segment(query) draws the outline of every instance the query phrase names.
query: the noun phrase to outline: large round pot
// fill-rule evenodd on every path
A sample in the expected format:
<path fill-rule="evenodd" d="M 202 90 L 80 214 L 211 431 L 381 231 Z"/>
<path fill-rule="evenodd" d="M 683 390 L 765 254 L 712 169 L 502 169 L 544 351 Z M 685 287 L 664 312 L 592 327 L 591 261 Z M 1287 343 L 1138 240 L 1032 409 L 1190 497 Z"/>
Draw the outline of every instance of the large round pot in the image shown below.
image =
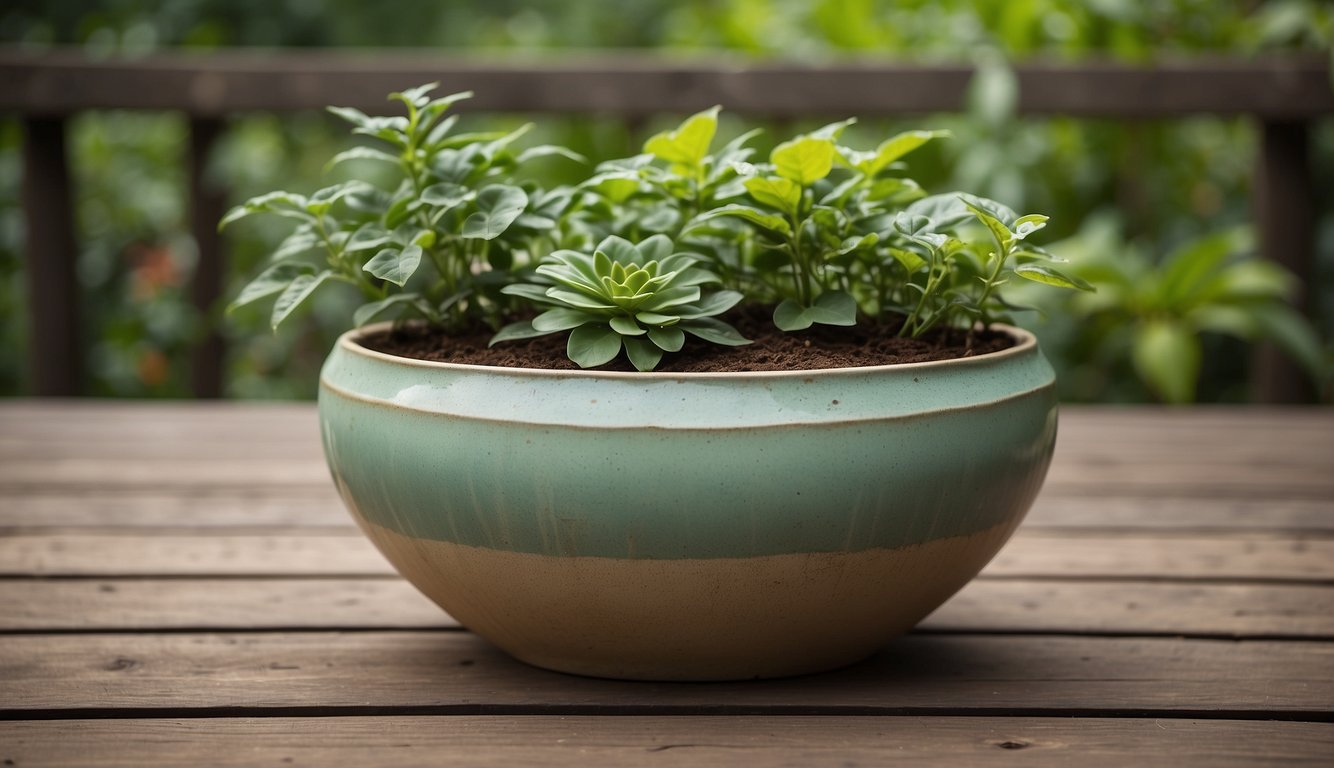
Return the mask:
<path fill-rule="evenodd" d="M 858 661 L 913 626 L 976 575 L 1011 535 L 1040 489 L 1054 448 L 1057 418 L 1053 373 L 1029 332 L 1009 328 L 1018 344 L 1003 352 L 943 362 L 819 371 L 719 374 L 615 373 L 498 368 L 425 362 L 369 351 L 357 339 L 375 327 L 342 336 L 322 369 L 319 408 L 325 451 L 337 488 L 363 530 L 401 574 L 468 628 L 526 663 L 594 676 L 665 680 L 712 680 L 780 676 L 823 670 Z"/>

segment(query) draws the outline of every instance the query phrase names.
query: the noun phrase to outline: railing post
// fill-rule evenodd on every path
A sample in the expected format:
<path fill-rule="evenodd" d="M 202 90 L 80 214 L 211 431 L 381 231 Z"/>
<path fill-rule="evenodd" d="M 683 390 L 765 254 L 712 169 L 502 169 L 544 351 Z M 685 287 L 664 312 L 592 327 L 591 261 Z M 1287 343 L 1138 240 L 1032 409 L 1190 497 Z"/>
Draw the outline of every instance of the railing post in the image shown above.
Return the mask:
<path fill-rule="evenodd" d="M 1314 278 L 1314 247 L 1315 213 L 1312 201 L 1313 189 L 1309 151 L 1309 124 L 1299 120 L 1265 120 L 1260 123 L 1259 148 L 1253 186 L 1258 243 L 1261 255 L 1291 271 L 1298 278 L 1298 290 L 1292 301 L 1296 309 L 1310 315 L 1311 285 Z M 1266 342 L 1258 346 L 1252 361 L 1252 401 L 1264 403 L 1306 403 L 1315 401 L 1315 394 L 1305 371 L 1272 343 Z"/>
<path fill-rule="evenodd" d="M 25 256 L 28 286 L 28 352 L 31 392 L 38 396 L 75 396 L 84 392 L 84 371 L 80 339 L 73 205 L 66 153 L 66 122 L 64 117 L 28 117 L 23 118 L 23 181 L 22 193 L 26 232 Z"/>
<path fill-rule="evenodd" d="M 217 224 L 224 212 L 224 196 L 208 176 L 208 162 L 212 149 L 224 127 L 221 119 L 193 117 L 190 122 L 189 161 L 189 192 L 190 226 L 198 251 L 198 259 L 190 288 L 190 297 L 200 322 L 199 333 L 190 352 L 190 389 L 196 398 L 221 398 L 225 348 L 217 326 L 219 300 L 223 291 L 224 267 Z"/>

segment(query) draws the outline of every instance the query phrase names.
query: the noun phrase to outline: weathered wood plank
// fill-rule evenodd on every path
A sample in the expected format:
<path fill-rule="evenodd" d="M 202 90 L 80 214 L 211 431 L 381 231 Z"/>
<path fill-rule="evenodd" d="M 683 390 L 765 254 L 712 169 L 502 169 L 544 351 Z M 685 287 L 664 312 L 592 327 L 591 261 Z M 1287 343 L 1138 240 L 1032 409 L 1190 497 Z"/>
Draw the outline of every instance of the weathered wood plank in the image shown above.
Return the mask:
<path fill-rule="evenodd" d="M 512 660 L 476 636 L 464 632 L 55 635 L 6 637 L 0 657 L 0 714 L 11 720 L 25 712 L 63 710 L 67 715 L 157 712 L 186 716 L 192 708 L 230 715 L 258 714 L 274 708 L 328 709 L 415 708 L 419 714 L 497 712 L 544 714 L 748 714 L 783 712 L 789 714 L 948 714 L 968 711 L 978 714 L 1124 713 L 1236 716 L 1240 713 L 1305 713 L 1303 717 L 1327 717 L 1334 699 L 1334 645 L 1323 643 L 1029 636 L 914 635 L 901 639 L 867 661 L 839 671 L 804 678 L 729 684 L 649 684 L 581 678 L 542 671 Z"/>
<path fill-rule="evenodd" d="M 457 628 L 457 623 L 403 580 L 395 579 L 158 579 L 0 580 L 0 631 L 98 631 L 206 629 L 231 630 Z M 1183 584 L 1148 582 L 1101 582 L 981 579 L 971 583 L 921 624 L 923 631 L 987 633 L 1068 633 L 1283 638 L 1334 638 L 1334 589 L 1316 586 Z"/>
<path fill-rule="evenodd" d="M 962 110 L 973 69 L 956 65 L 917 66 L 862 60 L 833 61 L 815 65 L 714 58 L 710 60 L 656 57 L 623 53 L 565 54 L 559 58 L 474 54 L 464 57 L 403 50 L 354 52 L 302 51 L 269 52 L 211 51 L 207 57 L 171 52 L 130 60 L 91 59 L 74 50 L 45 51 L 38 55 L 13 50 L 0 52 L 0 74 L 10 86 L 0 92 L 0 109 L 20 109 L 42 114 L 101 108 L 182 109 L 196 115 L 220 115 L 239 110 L 289 111 L 320 108 L 332 102 L 384 113 L 384 94 L 412 83 L 439 81 L 443 92 L 475 90 L 478 96 L 466 108 L 485 111 L 596 113 L 628 117 L 699 110 L 721 102 L 730 110 L 784 117 L 829 114 L 877 115 Z M 1328 61 L 1318 57 L 1303 58 L 1186 60 L 1131 66 L 1106 63 L 1019 64 L 1020 112 L 1085 116 L 1162 117 L 1209 113 L 1302 118 L 1334 112 L 1334 98 L 1328 88 Z"/>
<path fill-rule="evenodd" d="M 322 487 L 289 488 L 99 489 L 0 489 L 0 530 L 40 532 L 44 531 L 117 528 L 146 530 L 155 533 L 262 532 L 293 527 L 354 530 L 353 523 L 330 483 Z M 1039 497 L 1024 524 L 1024 530 L 1062 530 L 1091 532 L 1192 532 L 1217 535 L 1265 533 L 1294 536 L 1326 536 L 1334 534 L 1334 499 L 1177 498 L 1160 496 L 1064 495 L 1049 490 Z"/>
<path fill-rule="evenodd" d="M 75 576 L 86 577 L 129 576 L 389 576 L 395 572 L 355 528 L 309 531 L 294 529 L 257 535 L 189 535 L 112 529 L 83 533 L 31 533 L 0 536 L 0 576 Z M 1249 536 L 1147 535 L 1056 533 L 1021 529 L 983 572 L 985 578 L 1073 578 L 1334 581 L 1334 539 L 1254 534 Z"/>
<path fill-rule="evenodd" d="M 1293 765 L 1325 766 L 1334 750 L 1334 727 L 1320 723 L 1128 718 L 990 718 L 838 716 L 515 717 L 462 715 L 450 717 L 408 716 L 387 717 L 148 719 L 21 721 L 0 723 L 0 757 L 23 767 L 133 766 L 137 768 L 188 765 L 243 766 L 287 764 L 340 767 L 445 765 L 472 766 L 545 765 L 692 766 L 716 764 L 755 766 L 874 765 L 905 761 L 924 766 L 1069 766 L 1121 768 L 1130 763 L 1142 767 Z"/>

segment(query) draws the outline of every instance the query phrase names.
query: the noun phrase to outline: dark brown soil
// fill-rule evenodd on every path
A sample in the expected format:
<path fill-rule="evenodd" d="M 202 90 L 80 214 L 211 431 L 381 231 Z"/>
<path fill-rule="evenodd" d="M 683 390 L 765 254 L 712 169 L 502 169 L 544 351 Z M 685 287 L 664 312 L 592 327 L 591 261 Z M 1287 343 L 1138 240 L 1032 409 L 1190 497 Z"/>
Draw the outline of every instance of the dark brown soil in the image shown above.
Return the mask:
<path fill-rule="evenodd" d="M 729 347 L 708 343 L 689 335 L 682 352 L 666 355 L 656 370 L 670 372 L 732 372 L 809 370 L 922 362 L 960 358 L 1004 350 L 1014 344 L 1008 335 L 989 331 L 975 332 L 970 342 L 964 331 L 942 329 L 915 340 L 897 337 L 898 323 L 850 327 L 815 326 L 803 332 L 783 333 L 773 327 L 767 310 L 752 310 L 735 313 L 727 318 L 753 345 Z M 425 360 L 479 365 L 549 369 L 578 369 L 565 355 L 566 332 L 533 339 L 503 342 L 490 349 L 486 346 L 493 333 L 487 330 L 452 337 L 421 327 L 409 326 L 368 336 L 363 346 L 382 353 Z M 634 371 L 623 355 L 596 370 Z"/>

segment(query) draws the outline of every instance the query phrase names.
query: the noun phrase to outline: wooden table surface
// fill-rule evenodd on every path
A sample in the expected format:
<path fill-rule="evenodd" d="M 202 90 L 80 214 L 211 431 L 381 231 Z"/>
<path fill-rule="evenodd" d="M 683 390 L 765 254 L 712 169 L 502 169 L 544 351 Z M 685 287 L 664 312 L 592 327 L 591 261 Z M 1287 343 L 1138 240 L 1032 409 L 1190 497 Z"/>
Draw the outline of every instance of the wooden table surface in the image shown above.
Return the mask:
<path fill-rule="evenodd" d="M 1021 530 L 983 574 L 920 626 L 867 662 L 827 674 L 785 680 L 720 684 L 630 683 L 567 676 L 524 666 L 467 632 L 397 577 L 357 531 L 334 494 L 322 458 L 311 405 L 12 402 L 0 403 L 0 765 L 586 765 L 873 765 L 904 758 L 931 765 L 1221 766 L 1289 764 L 1334 765 L 1334 409 L 1064 409 L 1055 463 L 1044 490 Z"/>

